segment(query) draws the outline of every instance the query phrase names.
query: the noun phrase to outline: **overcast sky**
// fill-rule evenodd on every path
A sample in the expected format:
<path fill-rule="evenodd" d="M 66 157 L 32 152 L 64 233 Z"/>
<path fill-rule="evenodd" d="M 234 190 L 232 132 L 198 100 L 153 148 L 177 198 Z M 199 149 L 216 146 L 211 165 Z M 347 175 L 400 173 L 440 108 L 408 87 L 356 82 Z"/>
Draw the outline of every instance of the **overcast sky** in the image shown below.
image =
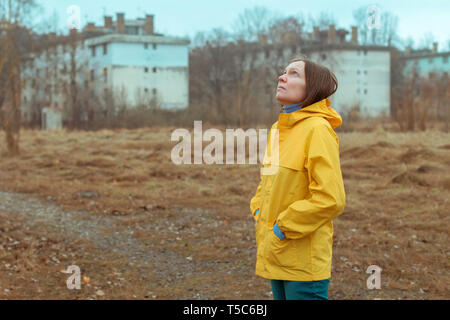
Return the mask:
<path fill-rule="evenodd" d="M 434 40 L 439 42 L 439 50 L 450 50 L 448 42 L 450 38 L 450 0 L 380 0 L 376 1 L 356 0 L 315 0 L 311 1 L 289 0 L 145 0 L 37 0 L 42 6 L 44 11 L 41 16 L 47 19 L 56 13 L 59 18 L 58 22 L 59 30 L 67 30 L 67 20 L 69 16 L 66 9 L 72 5 L 79 6 L 81 13 L 81 28 L 88 22 L 93 22 L 97 25 L 103 25 L 103 18 L 104 14 L 114 16 L 118 12 L 125 12 L 125 19 L 133 19 L 150 14 L 155 15 L 155 31 L 163 34 L 175 36 L 188 36 L 192 39 L 197 31 L 208 31 L 214 28 L 223 28 L 229 30 L 237 16 L 247 8 L 262 6 L 278 14 L 287 16 L 302 13 L 306 19 L 309 14 L 316 18 L 321 11 L 328 11 L 337 21 L 337 27 L 349 29 L 354 24 L 353 11 L 363 6 L 377 5 L 382 10 L 388 11 L 398 16 L 398 35 L 405 39 L 409 37 L 413 38 L 417 47 L 425 36 L 432 34 Z"/>

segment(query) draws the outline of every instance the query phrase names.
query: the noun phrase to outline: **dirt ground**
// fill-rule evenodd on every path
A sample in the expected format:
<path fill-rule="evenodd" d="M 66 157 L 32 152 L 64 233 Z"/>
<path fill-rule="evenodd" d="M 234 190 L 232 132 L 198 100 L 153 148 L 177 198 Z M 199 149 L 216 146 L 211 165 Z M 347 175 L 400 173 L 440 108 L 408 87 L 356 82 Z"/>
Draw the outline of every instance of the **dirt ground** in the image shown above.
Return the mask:
<path fill-rule="evenodd" d="M 269 281 L 254 275 L 255 254 L 254 223 L 249 211 L 249 202 L 259 182 L 259 164 L 207 165 L 175 165 L 171 160 L 171 151 L 176 142 L 171 142 L 172 127 L 104 131 L 93 132 L 45 131 L 25 130 L 21 132 L 21 155 L 17 158 L 0 157 L 0 299 L 272 299 Z M 449 254 L 448 245 L 450 169 L 450 134 L 437 131 L 406 133 L 387 132 L 380 128 L 373 132 L 338 133 L 340 140 L 341 164 L 347 196 L 347 204 L 343 214 L 335 220 L 332 277 L 329 289 L 329 299 L 450 299 Z M 381 290 L 369 290 L 366 286 L 369 265 L 381 266 Z M 79 266 L 81 273 L 81 289 L 67 289 L 66 281 L 70 275 L 65 272 L 70 265 Z"/>

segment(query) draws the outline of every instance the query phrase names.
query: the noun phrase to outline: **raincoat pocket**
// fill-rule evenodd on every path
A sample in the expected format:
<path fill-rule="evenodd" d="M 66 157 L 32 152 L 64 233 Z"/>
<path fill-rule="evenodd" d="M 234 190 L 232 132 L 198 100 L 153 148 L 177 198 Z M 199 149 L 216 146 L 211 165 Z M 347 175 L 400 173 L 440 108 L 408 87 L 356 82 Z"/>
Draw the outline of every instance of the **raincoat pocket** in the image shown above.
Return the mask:
<path fill-rule="evenodd" d="M 296 248 L 297 240 L 292 240 L 286 239 L 280 240 L 270 228 L 267 241 L 268 239 L 267 245 L 265 249 L 265 256 L 268 261 L 272 264 L 285 267 L 294 268 L 298 268 L 299 264 L 299 260 L 298 251 Z"/>

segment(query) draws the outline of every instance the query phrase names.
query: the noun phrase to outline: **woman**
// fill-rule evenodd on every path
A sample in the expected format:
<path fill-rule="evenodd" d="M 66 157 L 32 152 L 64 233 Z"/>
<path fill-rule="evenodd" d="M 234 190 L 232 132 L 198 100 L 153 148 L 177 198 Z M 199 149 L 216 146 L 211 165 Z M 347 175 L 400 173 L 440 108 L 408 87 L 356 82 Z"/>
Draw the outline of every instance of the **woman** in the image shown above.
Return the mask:
<path fill-rule="evenodd" d="M 343 212 L 345 205 L 345 193 L 339 158 L 339 140 L 333 129 L 343 124 L 340 115 L 331 107 L 329 98 L 337 89 L 337 81 L 335 75 L 325 67 L 303 58 L 299 58 L 291 61 L 278 81 L 276 99 L 283 105 L 277 122 L 273 124 L 272 129 L 278 129 L 278 141 L 269 134 L 264 162 L 261 169 L 260 180 L 255 196 L 250 200 L 250 210 L 256 222 L 256 236 L 257 248 L 256 275 L 270 279 L 274 300 L 295 299 L 328 299 L 328 286 L 331 275 L 333 225 L 332 220 Z M 277 163 L 270 157 L 275 143 L 278 147 Z M 266 167 L 276 165 L 277 170 L 262 170 Z"/>

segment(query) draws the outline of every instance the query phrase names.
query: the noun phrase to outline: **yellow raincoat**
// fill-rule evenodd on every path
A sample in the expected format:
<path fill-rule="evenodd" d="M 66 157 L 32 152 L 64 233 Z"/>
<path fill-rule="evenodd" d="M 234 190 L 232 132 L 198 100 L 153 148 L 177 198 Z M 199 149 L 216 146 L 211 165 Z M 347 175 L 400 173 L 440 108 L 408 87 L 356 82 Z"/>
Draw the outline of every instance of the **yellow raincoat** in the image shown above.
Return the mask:
<path fill-rule="evenodd" d="M 250 211 L 256 222 L 256 236 L 257 250 L 256 275 L 269 279 L 300 281 L 314 281 L 326 279 L 331 277 L 333 226 L 332 220 L 343 212 L 346 200 L 339 158 L 339 140 L 333 129 L 342 124 L 341 116 L 330 105 L 330 99 L 324 99 L 318 102 L 291 113 L 280 113 L 278 121 L 273 124 L 272 129 L 278 129 L 279 140 L 278 165 L 272 156 L 272 145 L 272 133 L 268 135 L 265 157 L 261 168 L 260 181 L 255 194 L 250 203 Z M 286 237 L 282 240 L 273 232 L 275 222 Z"/>

